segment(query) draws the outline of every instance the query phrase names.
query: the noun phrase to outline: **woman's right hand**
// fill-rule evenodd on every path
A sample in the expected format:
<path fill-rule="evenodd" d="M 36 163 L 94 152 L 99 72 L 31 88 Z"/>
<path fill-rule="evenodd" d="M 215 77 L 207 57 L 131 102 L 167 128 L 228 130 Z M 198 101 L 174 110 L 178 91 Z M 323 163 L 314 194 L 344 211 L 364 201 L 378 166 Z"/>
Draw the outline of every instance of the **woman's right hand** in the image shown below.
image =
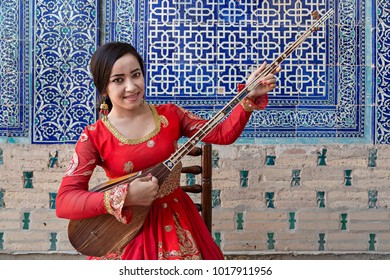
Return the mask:
<path fill-rule="evenodd" d="M 127 195 L 125 201 L 124 206 L 130 206 L 134 205 L 147 206 L 151 205 L 154 200 L 158 190 L 159 185 L 158 184 L 158 179 L 150 174 L 147 175 L 147 176 L 136 179 L 129 184 L 128 189 Z"/>

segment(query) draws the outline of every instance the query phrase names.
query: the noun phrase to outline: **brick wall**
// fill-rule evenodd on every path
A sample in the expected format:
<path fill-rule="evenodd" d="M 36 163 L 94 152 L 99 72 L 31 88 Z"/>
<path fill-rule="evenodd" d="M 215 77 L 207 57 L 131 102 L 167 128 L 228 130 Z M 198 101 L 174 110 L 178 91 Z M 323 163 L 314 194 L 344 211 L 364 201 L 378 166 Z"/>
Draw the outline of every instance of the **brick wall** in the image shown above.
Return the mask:
<path fill-rule="evenodd" d="M 290 255 L 304 255 L 309 258 L 321 255 L 337 256 L 341 254 L 349 254 L 354 257 L 367 255 L 371 258 L 384 258 L 390 250 L 390 212 L 388 208 L 390 201 L 390 146 L 358 145 L 332 145 L 320 146 L 298 145 L 232 145 L 228 146 L 213 146 L 213 236 L 228 258 L 258 257 L 279 258 Z M 81 258 L 67 241 L 67 220 L 56 218 L 54 199 L 61 179 L 73 152 L 73 145 L 37 145 L 1 144 L 0 154 L 0 258 L 13 258 L 17 255 L 33 256 L 38 254 L 43 258 Z M 91 186 L 105 180 L 104 173 L 99 168 L 92 177 Z"/>

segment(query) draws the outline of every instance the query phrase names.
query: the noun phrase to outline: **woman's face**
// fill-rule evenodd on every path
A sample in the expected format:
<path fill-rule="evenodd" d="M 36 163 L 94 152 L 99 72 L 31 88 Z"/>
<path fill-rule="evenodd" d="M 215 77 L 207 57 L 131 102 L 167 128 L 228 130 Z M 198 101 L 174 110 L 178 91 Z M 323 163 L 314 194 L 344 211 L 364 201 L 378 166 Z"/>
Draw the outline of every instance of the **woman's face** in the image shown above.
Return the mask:
<path fill-rule="evenodd" d="M 144 77 L 142 73 L 141 67 L 136 57 L 130 54 L 126 54 L 117 60 L 113 65 L 107 86 L 106 91 L 113 105 L 111 112 L 119 113 L 125 113 L 140 108 L 140 106 L 143 102 L 144 92 Z"/>

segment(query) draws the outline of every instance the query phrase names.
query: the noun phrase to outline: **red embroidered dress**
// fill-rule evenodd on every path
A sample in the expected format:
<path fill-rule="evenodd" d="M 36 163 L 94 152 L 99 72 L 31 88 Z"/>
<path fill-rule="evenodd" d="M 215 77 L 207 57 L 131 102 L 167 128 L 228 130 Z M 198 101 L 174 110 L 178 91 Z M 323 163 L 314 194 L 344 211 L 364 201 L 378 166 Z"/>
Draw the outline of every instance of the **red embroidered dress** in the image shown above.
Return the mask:
<path fill-rule="evenodd" d="M 94 168 L 98 165 L 104 168 L 107 176 L 111 179 L 142 170 L 155 165 L 167 159 L 176 149 L 178 140 L 183 136 L 191 137 L 206 121 L 175 105 L 167 104 L 150 107 L 154 115 L 156 127 L 154 131 L 142 139 L 126 139 L 107 121 L 99 120 L 94 124 L 86 127 L 76 145 L 74 154 L 70 164 L 63 178 L 57 197 L 56 210 L 58 217 L 70 219 L 82 219 L 108 213 L 114 215 L 119 222 L 126 223 L 130 222 L 132 218 L 131 207 L 122 208 L 127 190 L 127 185 L 122 185 L 104 193 L 92 192 L 88 191 L 88 184 Z M 192 201 L 190 197 L 179 188 L 179 181 L 172 187 L 170 192 L 155 200 L 139 233 L 120 253 L 112 253 L 100 259 L 224 259 L 223 254 L 214 241 Z M 265 95 L 253 102 L 247 100 L 233 110 L 229 117 L 206 136 L 202 141 L 216 144 L 231 144 L 239 137 L 247 122 L 253 109 L 265 108 L 269 98 Z"/>

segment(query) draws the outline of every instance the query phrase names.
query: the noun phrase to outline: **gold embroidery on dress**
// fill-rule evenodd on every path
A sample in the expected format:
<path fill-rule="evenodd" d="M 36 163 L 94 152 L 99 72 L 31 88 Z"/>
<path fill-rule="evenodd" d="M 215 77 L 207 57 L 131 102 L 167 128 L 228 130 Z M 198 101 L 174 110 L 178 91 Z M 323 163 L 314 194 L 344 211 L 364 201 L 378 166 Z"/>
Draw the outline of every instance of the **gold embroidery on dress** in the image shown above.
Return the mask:
<path fill-rule="evenodd" d="M 169 122 L 165 116 L 161 115 L 159 116 L 160 118 L 160 120 L 164 128 L 166 128 L 169 124 Z"/>
<path fill-rule="evenodd" d="M 154 119 L 155 123 L 155 129 L 144 137 L 137 139 L 129 139 L 124 136 L 109 122 L 108 118 L 106 119 L 102 119 L 102 121 L 109 130 L 121 143 L 131 145 L 139 144 L 144 142 L 150 139 L 159 133 L 161 128 L 161 121 L 159 116 L 154 106 L 150 105 L 149 106 L 153 114 Z"/>
<path fill-rule="evenodd" d="M 109 253 L 107 255 L 100 257 L 91 257 L 90 260 L 121 260 L 121 257 L 123 253 L 123 251 L 124 250 L 120 251 Z"/>
<path fill-rule="evenodd" d="M 174 221 L 179 244 L 180 251 L 175 250 L 167 251 L 163 250 L 163 243 L 161 242 L 158 244 L 159 250 L 158 258 L 167 260 L 173 258 L 178 258 L 186 260 L 202 260 L 201 254 L 198 249 L 196 244 L 190 231 L 183 229 L 179 221 L 178 216 L 175 212 L 173 216 Z"/>
<path fill-rule="evenodd" d="M 84 133 L 82 133 L 80 137 L 80 141 L 82 142 L 86 142 L 88 139 L 88 135 Z"/>
<path fill-rule="evenodd" d="M 179 187 L 181 175 L 181 170 L 182 166 L 181 162 L 177 162 L 179 163 L 176 165 L 168 176 L 160 187 L 156 196 L 156 198 L 160 198 L 165 196 L 171 193 L 176 189 Z"/>
<path fill-rule="evenodd" d="M 178 218 L 177 214 L 174 214 L 173 218 L 174 218 L 175 225 L 178 237 L 181 254 L 184 260 L 185 259 L 201 259 L 201 255 L 197 247 L 197 245 L 193 238 L 192 234 L 188 230 L 184 230 L 181 225 Z"/>
<path fill-rule="evenodd" d="M 188 115 L 189 118 L 196 120 L 202 120 L 202 118 L 197 115 L 194 114 L 186 109 L 182 108 L 183 107 L 178 106 L 179 109 L 187 115 Z"/>
<path fill-rule="evenodd" d="M 165 232 L 170 232 L 172 230 L 172 226 L 170 225 L 168 225 L 164 227 Z"/>
<path fill-rule="evenodd" d="M 134 164 L 130 161 L 129 161 L 125 163 L 124 166 L 124 171 L 128 174 L 132 173 L 134 166 Z"/>
<path fill-rule="evenodd" d="M 66 171 L 64 176 L 71 176 L 78 166 L 79 162 L 78 155 L 76 152 L 74 152 L 72 158 Z"/>
<path fill-rule="evenodd" d="M 85 176 L 89 176 L 93 173 L 94 165 L 96 161 L 95 159 L 90 160 L 90 161 L 83 166 L 79 166 L 79 160 L 77 152 L 74 152 L 71 160 L 63 177 L 72 176 L 78 176 L 80 175 Z"/>

